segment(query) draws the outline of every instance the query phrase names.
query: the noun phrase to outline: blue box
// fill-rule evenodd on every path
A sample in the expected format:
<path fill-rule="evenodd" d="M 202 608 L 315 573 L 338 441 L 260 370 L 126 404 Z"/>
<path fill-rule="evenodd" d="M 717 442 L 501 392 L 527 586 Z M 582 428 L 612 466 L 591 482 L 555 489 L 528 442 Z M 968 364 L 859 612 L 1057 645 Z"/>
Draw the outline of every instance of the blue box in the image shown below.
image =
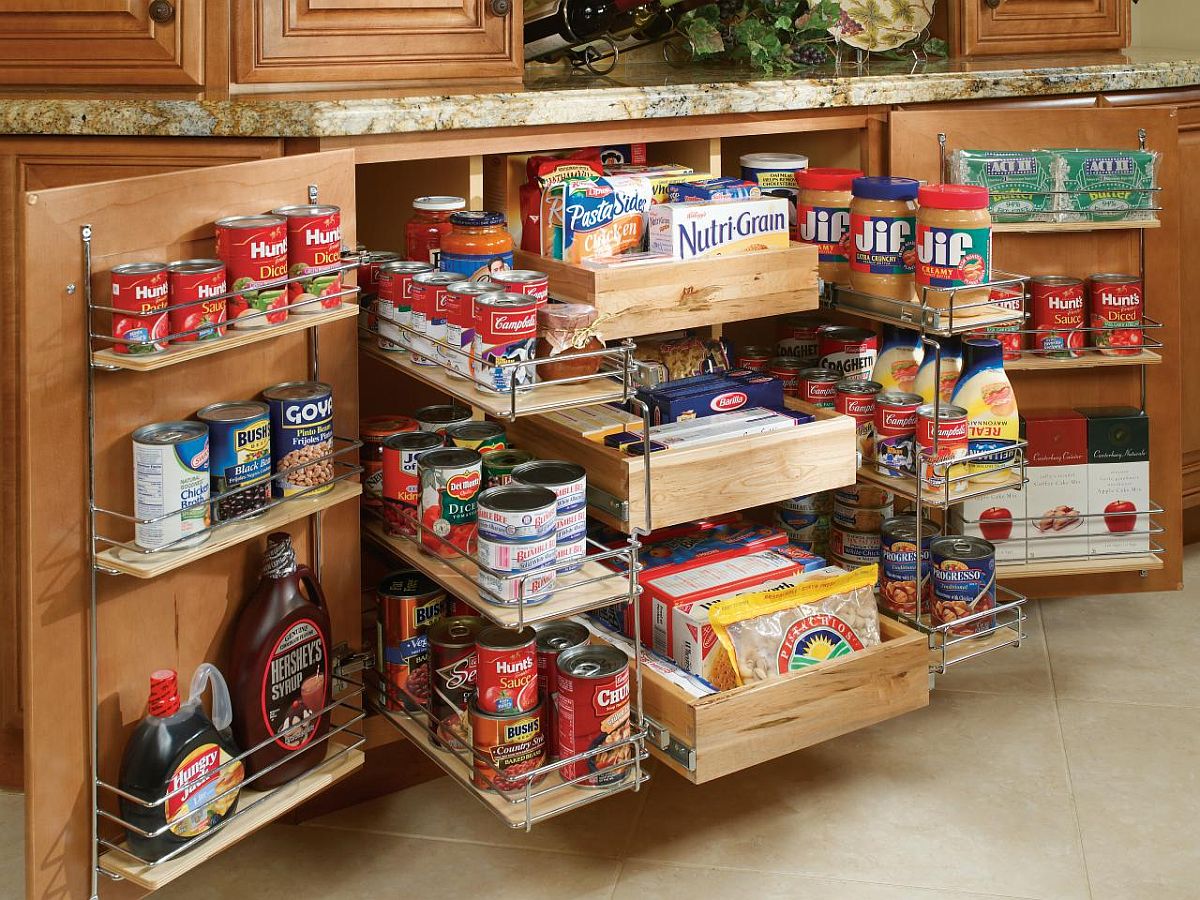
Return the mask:
<path fill-rule="evenodd" d="M 731 177 L 717 177 L 703 181 L 690 183 L 684 182 L 671 183 L 668 187 L 669 202 L 705 202 L 737 200 L 754 198 L 762 195 L 760 187 L 754 183 Z"/>

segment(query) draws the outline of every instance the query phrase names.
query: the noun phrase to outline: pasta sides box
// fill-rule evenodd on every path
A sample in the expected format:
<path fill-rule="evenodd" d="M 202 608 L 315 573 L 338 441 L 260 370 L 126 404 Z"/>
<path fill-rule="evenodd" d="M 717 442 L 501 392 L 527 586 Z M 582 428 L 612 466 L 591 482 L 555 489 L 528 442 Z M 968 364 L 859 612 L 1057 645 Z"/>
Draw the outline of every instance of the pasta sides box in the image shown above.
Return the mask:
<path fill-rule="evenodd" d="M 542 255 L 574 263 L 597 257 L 610 256 L 641 249 L 646 231 L 646 216 L 652 202 L 653 190 L 648 179 L 638 176 L 611 175 L 593 180 L 571 180 L 548 186 L 543 193 L 540 218 Z"/>

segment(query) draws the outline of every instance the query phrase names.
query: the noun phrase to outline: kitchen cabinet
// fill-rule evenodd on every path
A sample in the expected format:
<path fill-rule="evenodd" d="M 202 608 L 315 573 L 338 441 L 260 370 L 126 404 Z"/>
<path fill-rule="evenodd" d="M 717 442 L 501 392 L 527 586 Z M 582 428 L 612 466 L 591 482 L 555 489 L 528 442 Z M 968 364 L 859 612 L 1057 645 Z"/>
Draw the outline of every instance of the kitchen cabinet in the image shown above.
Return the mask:
<path fill-rule="evenodd" d="M 946 9 L 951 50 L 955 55 L 1006 55 L 1124 48 L 1130 41 L 1130 0 L 948 0 Z"/>

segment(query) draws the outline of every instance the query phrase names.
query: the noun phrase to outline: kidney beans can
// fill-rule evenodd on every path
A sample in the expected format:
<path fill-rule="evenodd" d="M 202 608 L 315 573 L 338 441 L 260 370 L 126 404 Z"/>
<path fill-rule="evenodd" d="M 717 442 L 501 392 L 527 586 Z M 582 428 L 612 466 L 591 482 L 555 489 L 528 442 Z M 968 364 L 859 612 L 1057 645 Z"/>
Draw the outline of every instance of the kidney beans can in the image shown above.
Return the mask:
<path fill-rule="evenodd" d="M 467 407 L 451 403 L 447 404 L 433 405 L 419 408 L 413 414 L 422 431 L 438 433 L 444 440 L 450 427 L 472 421 L 472 411 Z"/>
<path fill-rule="evenodd" d="M 876 398 L 882 391 L 882 383 L 868 380 L 851 380 L 837 382 L 834 400 L 834 408 L 837 412 L 851 417 L 855 420 L 858 464 L 861 465 L 864 457 L 870 459 L 874 457 L 874 427 Z"/>
<path fill-rule="evenodd" d="M 479 281 L 458 281 L 449 285 L 446 300 L 446 333 L 444 346 L 438 347 L 440 364 L 455 378 L 469 378 L 472 373 L 472 357 L 475 329 L 475 296 L 486 293 L 493 293 L 501 289 L 497 283 L 486 279 Z"/>
<path fill-rule="evenodd" d="M 489 273 L 489 280 L 496 285 L 498 290 L 510 293 L 523 294 L 536 298 L 540 307 L 548 302 L 548 277 L 546 273 L 530 270 L 519 270 L 512 269 Z"/>
<path fill-rule="evenodd" d="M 597 644 L 578 647 L 561 652 L 557 658 L 558 678 L 558 754 L 562 760 L 586 753 L 592 754 L 562 767 L 561 773 L 564 781 L 575 781 L 581 787 L 604 787 L 624 781 L 630 774 L 629 762 L 634 758 L 634 744 L 621 742 L 630 737 L 630 677 L 628 659 L 624 652 L 610 645 Z"/>
<path fill-rule="evenodd" d="M 552 738 L 548 741 L 547 753 L 550 760 L 559 760 L 557 707 L 558 679 L 557 661 L 560 654 L 571 649 L 588 645 L 591 634 L 585 626 L 577 622 L 555 621 L 535 626 L 536 634 L 537 671 L 539 695 L 542 699 L 542 711 L 543 731 Z"/>
<path fill-rule="evenodd" d="M 534 460 L 533 455 L 524 450 L 510 448 L 503 450 L 495 450 L 485 455 L 483 464 L 485 487 L 490 488 L 511 483 L 513 470 L 519 466 Z"/>
<path fill-rule="evenodd" d="M 878 337 L 874 332 L 864 329 L 847 326 L 825 326 L 818 331 L 818 346 L 819 366 L 839 372 L 843 377 L 860 376 L 865 377 L 869 376 L 874 366 L 878 353 Z"/>
<path fill-rule="evenodd" d="M 290 282 L 288 286 L 289 311 L 293 314 L 314 314 L 336 309 L 341 303 L 340 295 L 343 290 L 341 270 L 341 233 L 340 208 L 332 205 L 297 205 L 275 208 L 271 213 L 286 219 L 288 250 L 288 277 L 304 276 L 302 280 Z"/>
<path fill-rule="evenodd" d="M 443 448 L 442 436 L 426 431 L 413 431 L 390 436 L 383 441 L 381 492 L 386 530 L 391 535 L 415 536 L 417 532 L 415 523 L 419 520 L 419 508 L 421 493 L 418 471 L 418 460 L 422 455 Z"/>
<path fill-rule="evenodd" d="M 390 688 L 386 697 L 387 709 L 428 708 L 431 679 L 429 646 L 427 632 L 432 625 L 444 617 L 447 593 L 436 583 L 415 569 L 407 569 L 390 574 L 381 580 L 377 588 L 378 620 L 378 640 L 383 666 L 381 673 Z"/>
<path fill-rule="evenodd" d="M 282 217 L 270 215 L 224 217 L 215 223 L 217 256 L 226 266 L 229 290 L 241 292 L 227 299 L 227 318 L 234 328 L 258 328 L 283 323 L 288 317 L 286 285 L 262 286 L 286 278 L 288 269 L 287 223 Z"/>
<path fill-rule="evenodd" d="M 766 373 L 781 381 L 784 395 L 796 397 L 800 395 L 801 389 L 801 377 L 803 372 L 807 371 L 800 362 L 790 357 L 774 357 L 768 362 Z"/>
<path fill-rule="evenodd" d="M 378 273 L 378 294 L 375 303 L 379 335 L 377 342 L 381 349 L 389 351 L 402 351 L 412 346 L 414 324 L 413 319 L 413 277 L 435 271 L 429 263 L 397 259 L 381 266 Z"/>
<path fill-rule="evenodd" d="M 968 453 L 968 413 L 966 409 L 956 406 L 938 406 L 927 404 L 918 408 L 915 444 L 916 459 L 922 485 L 947 490 L 952 494 L 965 492 L 967 485 L 967 468 L 965 464 L 954 464 L 954 460 L 964 458 Z"/>
<path fill-rule="evenodd" d="M 830 552 L 834 555 L 854 562 L 858 565 L 868 565 L 877 563 L 880 555 L 880 532 L 863 532 L 846 529 L 834 523 L 830 533 Z"/>
<path fill-rule="evenodd" d="M 167 266 L 160 263 L 143 262 L 120 265 L 111 270 L 111 306 L 122 311 L 112 313 L 112 336 L 121 340 L 112 345 L 116 353 L 141 355 L 159 352 L 166 349 L 169 330 L 169 278 Z"/>
<path fill-rule="evenodd" d="M 994 609 L 996 605 L 995 576 L 995 547 L 990 542 L 973 536 L 948 536 L 934 539 L 930 545 L 933 599 L 931 609 L 933 625 L 946 626 L 947 634 L 957 636 L 983 635 L 995 629 L 995 616 L 984 615 L 974 621 L 955 625 L 959 620 Z"/>
<path fill-rule="evenodd" d="M 377 509 L 383 506 L 384 441 L 393 435 L 418 431 L 417 421 L 406 416 L 390 415 L 369 417 L 360 421 L 360 438 L 363 444 L 359 454 L 360 464 L 363 468 L 363 505 Z"/>
<path fill-rule="evenodd" d="M 479 708 L 476 702 L 470 704 L 469 714 L 474 758 L 473 783 L 482 790 L 516 791 L 523 790 L 530 784 L 536 785 L 545 777 L 545 773 L 535 776 L 529 774 L 545 764 L 547 738 L 542 729 L 542 714 L 539 706 L 528 712 L 508 715 L 489 713 Z"/>
<path fill-rule="evenodd" d="M 781 321 L 777 347 L 778 355 L 793 357 L 808 365 L 816 365 L 819 359 L 818 335 L 820 328 L 827 324 L 822 318 L 804 315 L 791 315 Z"/>
<path fill-rule="evenodd" d="M 270 496 L 272 467 L 270 410 L 267 404 L 257 401 L 233 401 L 212 404 L 199 410 L 195 416 L 209 428 L 210 488 L 212 496 L 237 491 L 212 503 L 212 517 L 218 521 L 251 517 L 266 504 Z"/>
<path fill-rule="evenodd" d="M 923 402 L 921 395 L 904 392 L 887 391 L 877 395 L 874 427 L 876 468 L 879 473 L 895 477 L 914 475 L 915 441 L 917 421 L 917 411 Z"/>
<path fill-rule="evenodd" d="M 429 664 L 431 679 L 430 706 L 430 740 L 435 746 L 462 749 L 472 746 L 468 706 L 475 693 L 477 670 L 477 656 L 476 643 L 479 633 L 485 626 L 484 620 L 472 613 L 467 615 L 452 615 L 433 623 L 427 633 L 430 657 Z"/>
<path fill-rule="evenodd" d="M 426 552 L 444 558 L 453 558 L 459 555 L 454 548 L 468 555 L 474 543 L 476 532 L 477 499 L 482 479 L 482 456 L 476 451 L 464 448 L 447 448 L 424 453 L 416 460 L 421 493 L 419 511 L 422 528 L 422 545 Z"/>
<path fill-rule="evenodd" d="M 475 334 L 473 352 L 475 389 L 485 392 L 508 393 L 515 383 L 518 387 L 532 384 L 536 379 L 535 367 L 525 365 L 506 365 L 512 363 L 523 363 L 533 359 L 537 335 L 536 315 L 538 302 L 534 297 L 512 292 L 498 292 L 478 295 L 475 299 Z"/>
<path fill-rule="evenodd" d="M 773 356 L 770 348 L 755 346 L 747 346 L 742 349 L 736 358 L 736 367 L 759 372 L 765 372 Z"/>
<path fill-rule="evenodd" d="M 446 428 L 447 445 L 473 449 L 485 455 L 492 452 L 506 448 L 506 431 L 501 425 L 488 421 L 471 421 Z"/>
<path fill-rule="evenodd" d="M 914 618 L 920 613 L 928 612 L 931 608 L 932 590 L 930 544 L 941 532 L 940 527 L 928 519 L 922 524 L 920 541 L 922 596 L 922 609 L 918 611 L 917 570 L 917 520 L 915 515 L 903 515 L 886 519 L 881 525 L 879 596 L 881 605 L 887 610 Z"/>
<path fill-rule="evenodd" d="M 173 345 L 220 338 L 225 335 L 226 301 L 222 296 L 226 290 L 226 271 L 223 262 L 213 259 L 179 260 L 168 264 L 169 288 L 169 327 Z"/>
<path fill-rule="evenodd" d="M 555 537 L 557 518 L 557 498 L 551 489 L 515 484 L 487 488 L 478 496 L 477 515 L 479 537 L 495 541 L 537 541 Z"/>
<path fill-rule="evenodd" d="M 200 422 L 178 421 L 141 426 L 132 434 L 135 494 L 134 515 L 137 519 L 160 519 L 154 522 L 135 523 L 135 544 L 151 551 L 170 545 L 172 549 L 195 546 L 208 539 L 210 483 L 208 426 Z"/>
<path fill-rule="evenodd" d="M 333 404 L 331 386 L 320 382 L 287 382 L 263 390 L 263 396 L 270 408 L 272 428 L 271 441 L 275 475 L 283 475 L 274 481 L 274 494 L 278 497 L 287 497 L 303 493 L 310 496 L 326 493 L 333 486 L 317 487 L 332 480 L 334 473 L 332 457 L 312 462 L 333 452 Z"/>
<path fill-rule="evenodd" d="M 1143 329 L 1144 293 L 1142 278 L 1132 275 L 1110 274 L 1096 274 L 1088 279 L 1091 345 L 1099 348 L 1099 354 L 1106 356 L 1135 356 L 1141 352 L 1144 339 Z"/>
<path fill-rule="evenodd" d="M 535 710 L 539 701 L 537 687 L 536 638 L 533 627 L 511 628 L 492 624 L 481 631 L 477 640 L 478 665 L 477 686 L 477 705 L 481 712 L 510 716 Z"/>
<path fill-rule="evenodd" d="M 1029 283 L 1030 323 L 1032 349 L 1042 356 L 1061 359 L 1080 358 L 1085 342 L 1085 305 L 1084 284 L 1080 279 L 1057 276 L 1043 276 L 1031 279 Z"/>

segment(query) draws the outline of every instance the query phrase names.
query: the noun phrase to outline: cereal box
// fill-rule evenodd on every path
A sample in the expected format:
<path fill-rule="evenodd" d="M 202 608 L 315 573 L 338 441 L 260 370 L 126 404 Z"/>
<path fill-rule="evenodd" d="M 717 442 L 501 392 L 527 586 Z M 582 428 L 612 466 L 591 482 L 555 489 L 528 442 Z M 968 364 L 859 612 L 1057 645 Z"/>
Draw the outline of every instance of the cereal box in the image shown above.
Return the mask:
<path fill-rule="evenodd" d="M 651 251 L 667 254 L 677 260 L 688 260 L 775 249 L 787 249 L 790 240 L 788 202 L 781 198 L 757 198 L 738 201 L 665 203 L 653 206 L 650 211 L 648 228 Z"/>
<path fill-rule="evenodd" d="M 755 198 L 763 195 L 758 184 L 731 177 L 721 177 L 694 182 L 674 182 L 668 186 L 668 198 L 671 203 L 684 202 L 721 201 Z"/>
<path fill-rule="evenodd" d="M 610 166 L 606 168 L 606 175 L 635 176 L 645 178 L 651 183 L 654 203 L 664 203 L 668 201 L 669 184 L 681 182 L 703 181 L 713 177 L 708 173 L 698 173 L 687 166 L 676 164 L 665 164 L 661 165 L 642 165 Z"/>
<path fill-rule="evenodd" d="M 541 254 L 576 264 L 586 259 L 641 249 L 646 231 L 646 215 L 651 203 L 651 185 L 645 178 L 626 176 L 610 176 L 590 181 L 571 181 L 548 187 L 542 196 L 541 223 L 542 238 Z"/>

